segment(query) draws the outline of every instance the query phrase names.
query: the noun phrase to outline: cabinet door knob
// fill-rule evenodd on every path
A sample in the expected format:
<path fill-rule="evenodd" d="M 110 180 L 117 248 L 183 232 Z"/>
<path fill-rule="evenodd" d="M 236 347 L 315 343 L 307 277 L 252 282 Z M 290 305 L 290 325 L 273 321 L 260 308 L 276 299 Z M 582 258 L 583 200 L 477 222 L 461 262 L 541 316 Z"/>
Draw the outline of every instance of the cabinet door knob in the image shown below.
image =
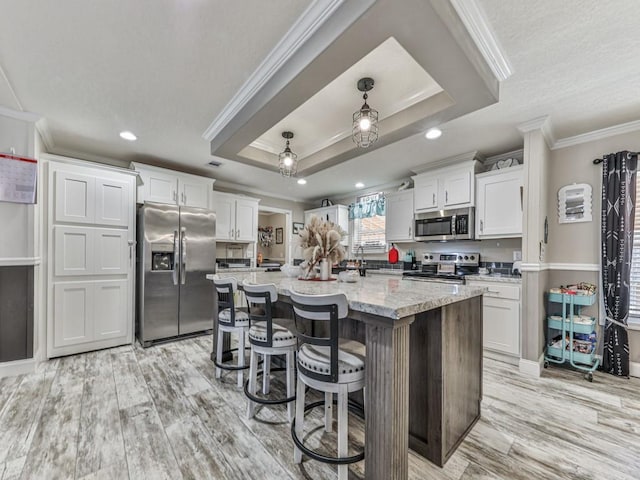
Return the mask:
<path fill-rule="evenodd" d="M 483 232 L 483 220 L 481 220 L 480 223 L 480 231 Z"/>
<path fill-rule="evenodd" d="M 432 198 L 432 205 L 435 205 L 436 203 L 436 195 L 437 194 L 433 193 Z"/>
<path fill-rule="evenodd" d="M 448 202 L 448 191 L 445 191 L 445 201 Z"/>
<path fill-rule="evenodd" d="M 177 202 L 177 193 L 174 189 L 173 194 L 173 200 Z"/>

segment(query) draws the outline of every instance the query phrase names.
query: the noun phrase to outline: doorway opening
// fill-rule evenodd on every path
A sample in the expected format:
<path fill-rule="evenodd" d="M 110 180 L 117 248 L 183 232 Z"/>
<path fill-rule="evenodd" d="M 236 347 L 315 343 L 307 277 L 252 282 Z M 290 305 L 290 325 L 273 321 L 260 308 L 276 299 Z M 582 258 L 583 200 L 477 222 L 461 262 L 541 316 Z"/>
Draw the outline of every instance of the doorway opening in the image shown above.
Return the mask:
<path fill-rule="evenodd" d="M 290 210 L 279 209 L 274 207 L 260 206 L 258 220 L 257 266 L 272 267 L 280 266 L 285 263 L 291 263 L 292 226 L 291 222 L 292 214 Z"/>

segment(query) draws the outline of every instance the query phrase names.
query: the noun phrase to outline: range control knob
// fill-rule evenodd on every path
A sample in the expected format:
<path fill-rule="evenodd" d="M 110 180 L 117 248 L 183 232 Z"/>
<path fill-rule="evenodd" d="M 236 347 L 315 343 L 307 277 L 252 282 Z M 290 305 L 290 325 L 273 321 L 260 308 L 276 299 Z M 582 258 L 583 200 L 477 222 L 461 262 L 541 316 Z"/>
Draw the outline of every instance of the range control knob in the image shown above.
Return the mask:
<path fill-rule="evenodd" d="M 458 256 L 458 260 L 462 260 L 464 258 L 462 256 Z"/>
<path fill-rule="evenodd" d="M 465 255 L 464 258 L 466 260 L 470 259 L 469 258 L 469 257 Z"/>
<path fill-rule="evenodd" d="M 475 260 L 475 256 L 473 254 L 470 258 L 471 260 Z"/>

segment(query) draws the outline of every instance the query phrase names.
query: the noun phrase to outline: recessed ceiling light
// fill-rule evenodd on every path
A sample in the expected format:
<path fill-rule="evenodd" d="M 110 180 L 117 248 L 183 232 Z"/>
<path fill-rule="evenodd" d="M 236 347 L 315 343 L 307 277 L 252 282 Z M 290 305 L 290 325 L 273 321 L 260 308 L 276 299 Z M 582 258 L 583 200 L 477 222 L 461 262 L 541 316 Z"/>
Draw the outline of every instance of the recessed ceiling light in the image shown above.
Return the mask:
<path fill-rule="evenodd" d="M 121 138 L 122 138 L 129 141 L 133 141 L 137 140 L 137 136 L 131 132 L 129 131 L 123 131 L 119 134 Z"/>
<path fill-rule="evenodd" d="M 356 188 L 363 188 L 365 186 L 364 183 L 360 182 L 357 182 L 355 185 Z"/>
<path fill-rule="evenodd" d="M 431 128 L 426 132 L 425 137 L 428 139 L 435 139 L 439 138 L 442 134 L 441 130 L 437 128 Z"/>
<path fill-rule="evenodd" d="M 305 179 L 301 178 L 297 180 L 297 183 L 301 185 L 304 185 L 308 182 Z"/>

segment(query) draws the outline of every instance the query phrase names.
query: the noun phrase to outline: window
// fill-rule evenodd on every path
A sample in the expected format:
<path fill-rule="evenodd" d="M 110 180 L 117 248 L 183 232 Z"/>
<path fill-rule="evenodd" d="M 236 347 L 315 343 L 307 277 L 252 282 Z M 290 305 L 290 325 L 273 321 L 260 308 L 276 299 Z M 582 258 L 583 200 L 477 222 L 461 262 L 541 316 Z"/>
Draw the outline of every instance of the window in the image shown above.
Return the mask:
<path fill-rule="evenodd" d="M 386 249 L 385 228 L 385 202 L 384 195 L 380 193 L 376 193 L 363 196 L 357 197 L 356 202 L 350 206 L 350 218 L 353 219 L 353 237 L 352 250 L 354 254 L 361 244 L 365 252 L 382 252 Z"/>

